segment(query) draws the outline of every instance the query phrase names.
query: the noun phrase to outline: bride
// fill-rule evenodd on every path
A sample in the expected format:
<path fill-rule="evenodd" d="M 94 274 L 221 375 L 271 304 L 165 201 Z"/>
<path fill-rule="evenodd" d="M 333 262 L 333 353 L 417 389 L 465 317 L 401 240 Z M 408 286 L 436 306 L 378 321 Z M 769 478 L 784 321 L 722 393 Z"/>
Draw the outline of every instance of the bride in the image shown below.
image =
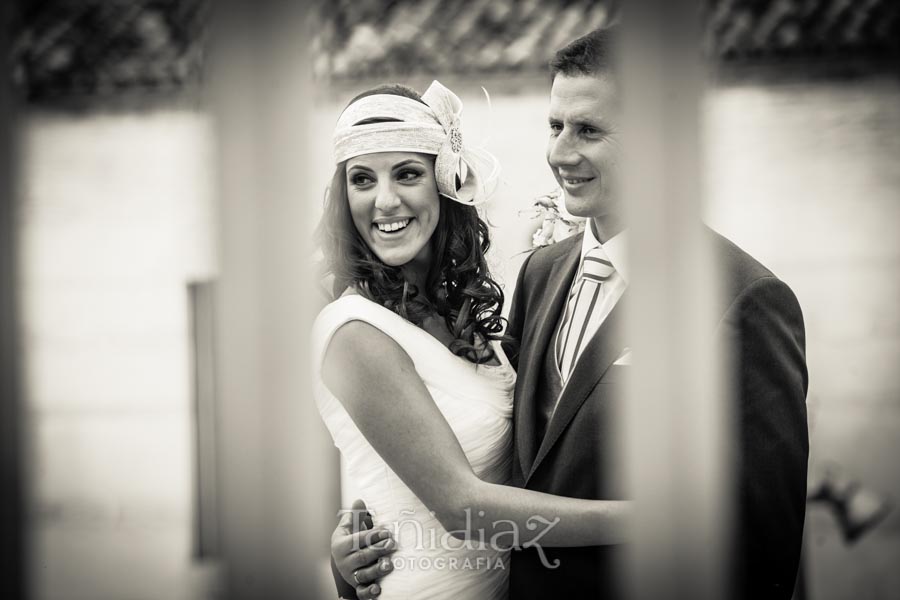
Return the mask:
<path fill-rule="evenodd" d="M 486 200 L 497 177 L 496 162 L 488 153 L 465 146 L 460 131 L 461 101 L 449 90 L 435 81 L 423 95 L 400 85 L 379 86 L 356 97 L 339 117 L 334 136 L 335 173 L 328 194 L 319 233 L 326 264 L 334 282 L 334 299 L 317 317 L 313 333 L 313 372 L 318 409 L 373 515 L 375 527 L 390 530 L 397 546 L 383 584 L 366 591 L 384 598 L 506 598 L 509 547 L 601 545 L 623 541 L 629 510 L 628 502 L 572 499 L 510 487 L 513 389 L 516 375 L 503 351 L 503 293 L 488 271 L 484 256 L 490 245 L 488 228 L 474 206 Z M 352 585 L 356 573 L 347 573 L 351 550 L 339 568 Z"/>

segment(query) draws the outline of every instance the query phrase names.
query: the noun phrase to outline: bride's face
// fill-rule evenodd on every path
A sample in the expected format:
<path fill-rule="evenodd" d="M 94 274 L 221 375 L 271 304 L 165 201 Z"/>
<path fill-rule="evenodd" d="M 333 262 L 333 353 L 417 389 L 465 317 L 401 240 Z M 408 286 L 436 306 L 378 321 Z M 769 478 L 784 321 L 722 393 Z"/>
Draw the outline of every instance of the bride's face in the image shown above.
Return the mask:
<path fill-rule="evenodd" d="M 439 220 L 439 201 L 432 156 L 408 152 L 384 152 L 365 155 L 349 159 L 346 166 L 347 192 L 351 215 L 355 226 L 364 241 L 377 257 L 387 265 L 397 267 L 407 265 L 427 271 L 431 259 L 430 240 Z"/>

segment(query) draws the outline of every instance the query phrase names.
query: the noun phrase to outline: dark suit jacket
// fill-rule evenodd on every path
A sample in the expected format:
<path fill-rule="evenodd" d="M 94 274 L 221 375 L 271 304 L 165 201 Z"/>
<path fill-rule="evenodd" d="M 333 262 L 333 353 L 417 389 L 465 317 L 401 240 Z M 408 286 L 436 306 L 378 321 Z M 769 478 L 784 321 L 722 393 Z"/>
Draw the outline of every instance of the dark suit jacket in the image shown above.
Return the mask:
<path fill-rule="evenodd" d="M 807 387 L 802 312 L 791 290 L 762 265 L 726 239 L 708 229 L 708 235 L 724 279 L 724 305 L 715 313 L 716 343 L 728 345 L 734 356 L 732 372 L 737 438 L 735 471 L 738 484 L 734 586 L 749 598 L 790 598 L 798 566 L 804 519 L 808 446 L 805 400 Z M 561 397 L 543 440 L 536 437 L 536 408 L 541 400 L 543 362 L 580 259 L 581 235 L 532 252 L 520 270 L 510 312 L 508 333 L 519 345 L 507 348 L 519 375 L 515 391 L 513 482 L 518 486 L 562 496 L 596 499 L 628 499 L 612 457 L 616 443 L 612 412 L 622 393 L 621 379 L 627 367 L 612 364 L 627 345 L 622 336 L 622 306 L 627 304 L 627 291 L 589 343 Z M 544 548 L 545 558 L 534 549 L 513 551 L 510 573 L 510 600 L 556 597 L 615 598 L 620 548 L 610 546 L 581 548 Z M 559 559 L 558 569 L 547 569 L 543 562 Z"/>

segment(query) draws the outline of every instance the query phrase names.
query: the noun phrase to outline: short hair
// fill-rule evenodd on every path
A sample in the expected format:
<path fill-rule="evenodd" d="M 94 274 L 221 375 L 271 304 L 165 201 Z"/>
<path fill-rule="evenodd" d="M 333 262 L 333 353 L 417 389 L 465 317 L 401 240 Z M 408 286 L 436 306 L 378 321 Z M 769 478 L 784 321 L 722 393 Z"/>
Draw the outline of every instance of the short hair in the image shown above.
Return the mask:
<path fill-rule="evenodd" d="M 615 48 L 618 37 L 618 26 L 610 26 L 601 29 L 597 29 L 571 42 L 557 51 L 549 64 L 551 79 L 551 83 L 559 73 L 565 76 L 589 76 L 615 72 Z"/>

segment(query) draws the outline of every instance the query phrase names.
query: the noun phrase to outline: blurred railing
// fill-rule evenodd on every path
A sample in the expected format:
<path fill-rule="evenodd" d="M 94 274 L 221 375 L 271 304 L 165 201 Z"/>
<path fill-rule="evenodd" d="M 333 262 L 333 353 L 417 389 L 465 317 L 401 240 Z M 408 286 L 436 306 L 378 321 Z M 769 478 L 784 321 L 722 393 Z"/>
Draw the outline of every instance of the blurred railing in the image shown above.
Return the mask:
<path fill-rule="evenodd" d="M 613 0 L 340 0 L 310 4 L 320 24 L 311 40 L 314 79 L 320 81 L 412 76 L 418 74 L 542 74 L 555 48 L 616 18 L 620 2 Z M 18 1 L 15 10 L 11 73 L 15 87 L 27 102 L 44 103 L 73 98 L 110 99 L 126 94 L 179 95 L 195 91 L 202 81 L 212 3 L 208 0 L 47 0 L 35 2 Z M 812 59 L 883 58 L 900 56 L 900 4 L 893 0 L 704 0 L 704 46 L 709 57 L 720 64 L 773 63 L 786 58 Z"/>

